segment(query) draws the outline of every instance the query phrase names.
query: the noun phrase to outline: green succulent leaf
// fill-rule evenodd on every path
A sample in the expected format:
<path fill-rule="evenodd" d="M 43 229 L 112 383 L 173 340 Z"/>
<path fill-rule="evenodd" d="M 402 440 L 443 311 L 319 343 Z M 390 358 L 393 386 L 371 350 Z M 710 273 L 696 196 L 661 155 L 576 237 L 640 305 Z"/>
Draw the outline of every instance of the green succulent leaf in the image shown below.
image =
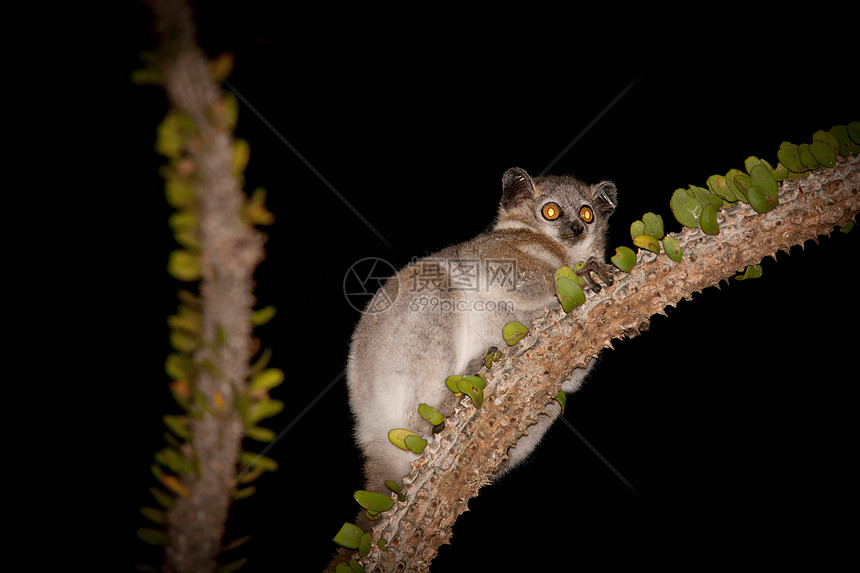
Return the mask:
<path fill-rule="evenodd" d="M 676 262 L 680 262 L 682 259 L 682 253 L 679 245 L 676 239 L 671 236 L 667 236 L 663 238 L 663 250 L 670 259 Z"/>
<path fill-rule="evenodd" d="M 253 311 L 251 319 L 252 325 L 256 327 L 261 326 L 269 322 L 276 314 L 276 308 L 271 305 Z"/>
<path fill-rule="evenodd" d="M 750 205 L 759 213 L 765 213 L 775 208 L 778 204 L 778 198 L 769 196 L 760 188 L 755 185 L 747 190 Z"/>
<path fill-rule="evenodd" d="M 371 533 L 367 532 L 362 535 L 359 544 L 359 555 L 362 557 L 366 556 L 370 551 L 372 544 Z"/>
<path fill-rule="evenodd" d="M 275 368 L 269 368 L 256 375 L 250 382 L 250 387 L 251 391 L 269 390 L 281 384 L 285 380 L 285 375 L 282 370 Z"/>
<path fill-rule="evenodd" d="M 528 334 L 528 328 L 523 323 L 516 321 L 510 321 L 503 328 L 503 338 L 508 346 L 513 346 Z"/>
<path fill-rule="evenodd" d="M 611 261 L 616 267 L 625 272 L 630 272 L 637 262 L 637 254 L 631 248 L 624 246 L 616 247 L 616 254 L 611 259 Z"/>
<path fill-rule="evenodd" d="M 762 190 L 767 197 L 776 198 L 778 194 L 779 185 L 773 176 L 770 169 L 760 163 L 759 165 L 753 167 L 750 174 L 751 184 L 753 187 L 757 187 Z"/>
<path fill-rule="evenodd" d="M 745 184 L 748 179 L 748 175 L 737 169 L 730 169 L 727 173 L 725 177 L 727 184 L 736 198 L 744 203 L 748 202 L 746 195 L 746 188 Z M 738 178 L 742 177 L 739 183 Z"/>
<path fill-rule="evenodd" d="M 333 539 L 334 542 L 349 549 L 358 549 L 364 532 L 361 528 L 351 523 L 344 523 L 342 527 Z"/>
<path fill-rule="evenodd" d="M 797 146 L 788 142 L 783 142 L 778 150 L 777 155 L 779 162 L 785 166 L 789 170 L 796 173 L 801 173 L 807 171 L 807 169 L 801 161 L 799 150 Z"/>
<path fill-rule="evenodd" d="M 566 404 L 566 393 L 563 391 L 559 391 L 559 392 L 555 397 L 555 398 L 559 403 L 561 407 L 561 412 L 563 416 L 565 410 Z"/>
<path fill-rule="evenodd" d="M 354 499 L 363 507 L 368 510 L 376 512 L 383 512 L 389 510 L 394 504 L 395 500 L 386 495 L 374 492 L 362 490 L 354 491 Z"/>
<path fill-rule="evenodd" d="M 640 235 L 645 234 L 645 226 L 644 222 L 640 220 L 636 220 L 631 224 L 630 228 L 630 232 L 631 238 Z"/>
<path fill-rule="evenodd" d="M 416 435 L 407 435 L 404 439 L 404 443 L 407 449 L 418 455 L 422 454 L 427 444 L 427 440 L 423 439 Z"/>
<path fill-rule="evenodd" d="M 189 282 L 197 281 L 202 277 L 199 256 L 186 250 L 179 249 L 171 252 L 168 259 L 167 268 L 169 274 L 178 280 Z"/>
<path fill-rule="evenodd" d="M 405 496 L 401 493 L 399 485 L 396 481 L 390 480 L 385 480 L 385 486 L 397 495 L 397 500 L 401 502 L 406 500 Z"/>
<path fill-rule="evenodd" d="M 434 426 L 440 424 L 445 420 L 444 416 L 432 407 L 425 403 L 420 403 L 418 409 L 419 415 L 429 423 Z"/>
<path fill-rule="evenodd" d="M 660 215 L 650 212 L 648 212 L 643 215 L 644 230 L 643 234 L 652 236 L 659 240 L 664 236 L 664 227 L 662 218 Z"/>
<path fill-rule="evenodd" d="M 702 209 L 702 205 L 689 189 L 677 189 L 673 194 L 670 200 L 670 208 L 677 221 L 682 225 L 686 227 L 695 228 L 699 226 L 699 219 Z"/>
<path fill-rule="evenodd" d="M 837 125 L 831 128 L 830 133 L 835 137 L 838 142 L 839 147 L 838 154 L 844 157 L 854 153 L 860 152 L 860 147 L 851 138 L 848 132 L 848 127 L 845 125 Z"/>
<path fill-rule="evenodd" d="M 721 175 L 711 175 L 707 182 L 709 190 L 723 199 L 728 202 L 733 203 L 739 200 L 739 197 L 735 195 L 728 183 L 725 176 Z"/>
<path fill-rule="evenodd" d="M 853 121 L 848 124 L 847 128 L 848 134 L 852 141 L 860 146 L 860 121 Z"/>
<path fill-rule="evenodd" d="M 819 140 L 817 141 L 813 141 L 809 146 L 809 150 L 816 162 L 825 167 L 831 167 L 835 165 L 836 151 L 835 152 L 828 142 Z"/>
<path fill-rule="evenodd" d="M 582 267 L 584 263 L 581 261 L 575 264 L 573 268 L 565 266 L 560 267 L 556 272 L 555 279 L 564 278 L 571 280 L 581 287 L 585 286 L 585 280 L 577 273 Z"/>
<path fill-rule="evenodd" d="M 760 265 L 751 266 L 751 265 L 746 268 L 744 273 L 741 275 L 736 275 L 735 279 L 740 281 L 749 279 L 753 279 L 761 277 L 763 273 L 762 269 Z"/>
<path fill-rule="evenodd" d="M 716 216 L 716 211 L 713 206 L 709 204 L 703 207 L 700 218 L 700 225 L 703 232 L 709 235 L 715 235 L 719 234 L 719 228 Z"/>
<path fill-rule="evenodd" d="M 147 528 L 139 528 L 136 533 L 138 538 L 151 545 L 166 545 L 169 540 L 169 538 L 166 531 L 145 527 Z"/>
<path fill-rule="evenodd" d="M 557 277 L 555 281 L 557 298 L 561 304 L 564 311 L 568 313 L 576 307 L 584 304 L 586 299 L 582 287 L 573 280 L 563 277 Z"/>
<path fill-rule="evenodd" d="M 483 389 L 485 385 L 485 381 L 484 380 L 474 376 L 463 376 L 458 382 L 458 387 L 461 392 L 469 396 L 472 400 L 475 407 L 480 408 L 484 400 Z"/>
<path fill-rule="evenodd" d="M 656 254 L 659 254 L 660 250 L 660 243 L 658 239 L 650 235 L 637 235 L 633 240 L 634 245 L 640 248 L 647 250 Z"/>
<path fill-rule="evenodd" d="M 800 157 L 801 162 L 808 170 L 812 170 L 816 169 L 821 166 L 816 160 L 812 154 L 809 149 L 809 144 L 804 143 L 798 146 Z"/>
<path fill-rule="evenodd" d="M 405 450 L 410 450 L 406 443 L 406 438 L 411 437 L 420 439 L 420 436 L 416 433 L 408 429 L 396 428 L 398 429 L 393 429 L 388 432 L 388 438 L 390 442 L 399 448 Z"/>
<path fill-rule="evenodd" d="M 448 388 L 457 395 L 462 395 L 457 385 L 458 381 L 463 377 L 458 375 L 454 375 L 446 378 L 445 383 Z"/>

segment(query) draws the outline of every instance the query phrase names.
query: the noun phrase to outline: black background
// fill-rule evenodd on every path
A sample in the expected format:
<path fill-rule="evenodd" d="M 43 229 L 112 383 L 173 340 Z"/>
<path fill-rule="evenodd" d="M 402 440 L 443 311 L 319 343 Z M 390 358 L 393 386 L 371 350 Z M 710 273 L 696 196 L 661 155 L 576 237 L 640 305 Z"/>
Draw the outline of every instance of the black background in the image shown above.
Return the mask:
<path fill-rule="evenodd" d="M 679 229 L 667 206 L 671 191 L 738 166 L 752 153 L 774 162 L 780 141 L 809 142 L 814 131 L 859 118 L 855 71 L 842 71 L 835 61 L 804 63 L 769 50 L 716 59 L 699 54 L 696 39 L 680 35 L 664 49 L 648 48 L 644 37 L 565 28 L 551 13 L 502 24 L 465 24 L 451 15 L 294 13 L 255 2 L 198 9 L 199 41 L 211 57 L 226 50 L 237 55 L 230 84 L 383 236 L 387 245 L 251 110 L 241 105 L 237 135 L 251 142 L 246 190 L 264 186 L 276 223 L 268 229 L 267 257 L 257 272 L 259 305 L 275 304 L 279 315 L 258 333 L 288 380 L 273 393 L 287 408 L 265 425 L 280 433 L 342 372 L 357 314 L 343 295 L 343 277 L 354 261 L 378 256 L 395 266 L 477 234 L 494 219 L 503 170 L 516 165 L 537 175 L 580 135 L 550 170 L 593 182 L 610 178 L 620 190 L 609 245 L 629 245 L 628 224 L 648 210 L 660 213 L 671 232 Z M 850 539 L 840 520 L 855 513 L 856 420 L 853 393 L 856 381 L 856 233 L 833 235 L 765 261 L 762 279 L 709 289 L 653 321 L 649 333 L 605 351 L 584 389 L 569 398 L 565 417 L 636 491 L 632 490 L 564 424 L 555 425 L 529 462 L 480 494 L 454 527 L 453 545 L 440 549 L 433 571 L 457 571 L 479 556 L 485 570 L 516 570 L 519 560 L 530 560 L 530 571 L 597 563 L 697 567 L 719 559 L 765 565 L 813 559 L 819 566 L 845 552 Z M 139 52 L 155 46 L 147 7 L 132 5 L 109 73 L 124 104 L 123 153 L 132 184 L 117 200 L 127 214 L 117 241 L 128 245 L 124 296 L 136 302 L 123 331 L 131 374 L 127 376 L 127 484 L 117 506 L 122 518 L 112 532 L 121 551 L 120 568 L 158 558 L 133 533 L 146 523 L 138 508 L 153 504 L 148 493 L 152 455 L 163 445 L 161 415 L 176 412 L 162 367 L 169 350 L 166 317 L 175 311 L 178 284 L 165 273 L 167 254 L 176 247 L 166 222 L 169 213 L 157 168 L 165 161 L 153 151 L 155 128 L 168 108 L 163 90 L 129 83 Z M 258 493 L 232 507 L 227 537 L 254 536 L 236 556 L 249 556 L 247 571 L 320 571 L 336 546 L 329 540 L 357 511 L 351 493 L 362 486 L 359 456 L 352 443 L 345 382 L 341 378 L 267 452 L 281 468 L 255 482 Z M 629 90 L 583 135 L 583 130 L 629 85 Z M 542 46 L 542 26 L 553 26 L 554 44 Z M 546 51 L 525 56 L 525 47 Z"/>

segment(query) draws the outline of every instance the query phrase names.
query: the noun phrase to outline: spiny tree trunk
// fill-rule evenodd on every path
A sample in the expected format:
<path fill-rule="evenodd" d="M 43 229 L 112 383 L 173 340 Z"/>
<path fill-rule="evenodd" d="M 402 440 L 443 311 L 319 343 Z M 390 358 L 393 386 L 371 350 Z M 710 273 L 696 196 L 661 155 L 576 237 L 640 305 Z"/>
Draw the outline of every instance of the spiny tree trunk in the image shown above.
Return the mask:
<path fill-rule="evenodd" d="M 629 274 L 618 273 L 614 286 L 589 296 L 585 304 L 567 315 L 558 307 L 536 321 L 531 332 L 486 373 L 487 395 L 482 407 L 476 410 L 466 398 L 404 481 L 405 502 L 395 504 L 374 527 L 373 539 L 386 539 L 388 551 L 374 549 L 361 561 L 368 571 L 427 571 L 441 544 L 449 542 L 455 521 L 505 458 L 507 449 L 523 435 L 559 392 L 563 380 L 572 369 L 583 365 L 616 338 L 635 336 L 650 317 L 708 287 L 716 285 L 770 255 L 824 235 L 854 219 L 860 208 L 859 155 L 839 159 L 835 168 L 817 170 L 804 178 L 782 183 L 778 208 L 761 215 L 745 204 L 721 211 L 719 215 L 720 235 L 708 236 L 698 229 L 685 229 L 676 235 L 684 256 L 680 263 L 640 250 L 640 261 Z"/>
<path fill-rule="evenodd" d="M 167 539 L 164 569 L 168 571 L 199 573 L 216 570 L 229 506 L 235 489 L 235 480 L 244 430 L 243 420 L 235 405 L 246 390 L 252 348 L 253 272 L 263 257 L 263 236 L 241 220 L 245 194 L 233 166 L 233 133 L 220 123 L 214 111 L 220 99 L 220 92 L 210 73 L 208 61 L 196 45 L 195 29 L 189 4 L 170 0 L 153 0 L 151 4 L 161 42 L 163 82 L 172 106 L 192 119 L 196 134 L 188 159 L 193 167 L 194 193 L 198 204 L 200 288 L 203 345 L 195 352 L 194 361 L 198 366 L 193 384 L 196 400 L 204 402 L 200 416 L 189 417 L 189 444 L 197 470 L 183 474 L 175 504 L 166 514 Z"/>

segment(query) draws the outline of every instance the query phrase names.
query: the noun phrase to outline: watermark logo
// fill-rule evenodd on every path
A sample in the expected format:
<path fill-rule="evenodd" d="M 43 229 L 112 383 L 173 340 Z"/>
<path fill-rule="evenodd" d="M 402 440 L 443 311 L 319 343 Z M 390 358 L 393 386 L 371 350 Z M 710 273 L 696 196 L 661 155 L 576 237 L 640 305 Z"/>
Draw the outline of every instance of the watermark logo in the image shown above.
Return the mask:
<path fill-rule="evenodd" d="M 382 259 L 374 257 L 367 257 L 356 262 L 348 269 L 344 277 L 343 286 L 344 295 L 350 306 L 359 312 L 375 313 L 384 311 L 391 307 L 395 300 L 399 291 L 399 282 L 396 276 L 396 269 L 392 264 Z M 387 288 L 382 288 L 388 280 Z"/>

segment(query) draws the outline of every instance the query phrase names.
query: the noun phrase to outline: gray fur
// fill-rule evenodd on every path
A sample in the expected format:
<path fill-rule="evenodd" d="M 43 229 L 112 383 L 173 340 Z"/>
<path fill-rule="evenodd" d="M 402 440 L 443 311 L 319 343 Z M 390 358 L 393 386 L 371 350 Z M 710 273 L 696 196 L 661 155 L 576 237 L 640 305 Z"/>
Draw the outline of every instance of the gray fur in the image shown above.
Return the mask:
<path fill-rule="evenodd" d="M 444 383 L 445 377 L 456 374 L 474 374 L 491 346 L 504 347 L 501 328 L 513 319 L 528 324 L 547 307 L 557 306 L 554 279 L 557 268 L 589 260 L 589 268 L 611 284 L 611 277 L 603 263 L 608 220 L 616 204 L 616 187 L 609 181 L 589 186 L 570 176 L 549 176 L 532 179 L 523 169 L 511 168 L 503 175 L 503 192 L 496 223 L 489 231 L 408 265 L 382 287 L 384 295 L 394 302 L 386 310 L 365 311 L 353 335 L 347 374 L 350 403 L 355 419 L 355 437 L 365 456 L 366 489 L 385 492 L 384 479 L 399 480 L 410 471 L 410 463 L 417 457 L 390 444 L 386 434 L 393 428 L 411 429 L 432 441 L 432 426 L 417 414 L 419 402 L 429 404 L 448 416 L 457 402 Z M 544 417 L 511 450 L 502 474 L 529 455 L 560 411 L 556 408 L 553 417 Z M 567 392 L 577 391 L 592 364 L 588 368 L 576 370 L 562 388 Z M 541 208 L 550 201 L 559 205 L 562 214 L 552 222 L 544 218 Z M 579 217 L 582 205 L 591 206 L 594 222 L 586 223 Z M 593 291 L 601 288 L 588 277 Z"/>

